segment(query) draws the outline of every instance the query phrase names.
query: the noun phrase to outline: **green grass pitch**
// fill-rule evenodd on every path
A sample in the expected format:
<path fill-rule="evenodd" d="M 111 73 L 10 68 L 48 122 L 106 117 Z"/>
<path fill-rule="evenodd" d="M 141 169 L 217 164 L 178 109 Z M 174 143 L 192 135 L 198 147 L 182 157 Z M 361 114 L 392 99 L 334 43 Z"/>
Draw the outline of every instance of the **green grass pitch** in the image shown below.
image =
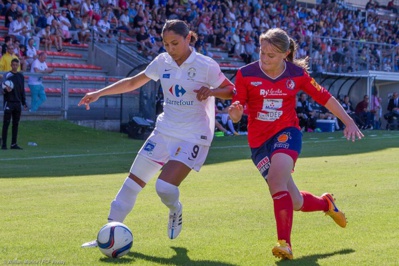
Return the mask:
<path fill-rule="evenodd" d="M 115 264 L 144 265 L 224 266 L 241 265 L 399 265 L 399 259 L 396 248 L 399 235 L 399 131 L 366 131 L 364 140 L 353 143 L 342 138 L 342 132 L 328 133 L 305 133 L 302 154 L 298 160 L 293 176 L 299 188 L 320 195 L 326 191 L 335 194 L 337 206 L 347 214 L 348 228 L 342 229 L 322 213 L 295 213 L 292 237 L 294 261 L 280 261 L 272 256 L 271 250 L 276 241 L 276 232 L 273 215 L 272 202 L 266 185 L 251 161 L 246 136 L 215 138 L 206 163 L 199 173 L 193 171 L 180 187 L 182 201 L 184 205 L 184 221 L 183 230 L 178 239 L 169 240 L 166 233 L 168 211 L 156 194 L 153 179 L 139 195 L 134 209 L 124 222 L 131 228 L 134 236 L 133 248 L 129 254 L 119 259 L 108 259 L 96 249 L 81 249 L 80 244 L 95 239 L 98 230 L 106 223 L 110 203 L 120 187 L 140 146 L 144 141 L 129 139 L 125 134 L 100 131 L 82 127 L 63 121 L 21 121 L 19 143 L 25 150 L 0 150 L 0 265 L 111 265 Z M 31 141 L 38 143 L 36 147 L 26 145 Z"/>

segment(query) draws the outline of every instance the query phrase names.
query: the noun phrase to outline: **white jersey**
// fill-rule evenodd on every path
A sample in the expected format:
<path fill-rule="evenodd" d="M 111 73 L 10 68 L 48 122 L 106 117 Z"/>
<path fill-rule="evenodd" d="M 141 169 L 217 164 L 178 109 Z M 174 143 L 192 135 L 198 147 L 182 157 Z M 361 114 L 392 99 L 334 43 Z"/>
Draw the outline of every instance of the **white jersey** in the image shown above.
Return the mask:
<path fill-rule="evenodd" d="M 194 51 L 180 67 L 166 52 L 157 56 L 147 67 L 144 74 L 155 81 L 160 80 L 164 96 L 164 112 L 158 116 L 155 130 L 163 134 L 197 144 L 210 146 L 214 135 L 215 121 L 215 98 L 210 96 L 207 100 L 201 101 L 197 100 L 194 90 L 198 90 L 203 86 L 217 88 L 222 84 L 226 77 L 221 71 L 219 65 L 212 59 Z"/>
<path fill-rule="evenodd" d="M 40 62 L 39 59 L 35 59 L 32 64 L 31 67 L 31 73 L 36 73 L 34 69 L 37 68 L 37 69 L 42 71 L 48 68 L 46 62 Z M 28 82 L 28 84 L 34 85 L 38 85 L 42 84 L 42 75 L 37 75 L 33 76 L 30 76 Z"/>

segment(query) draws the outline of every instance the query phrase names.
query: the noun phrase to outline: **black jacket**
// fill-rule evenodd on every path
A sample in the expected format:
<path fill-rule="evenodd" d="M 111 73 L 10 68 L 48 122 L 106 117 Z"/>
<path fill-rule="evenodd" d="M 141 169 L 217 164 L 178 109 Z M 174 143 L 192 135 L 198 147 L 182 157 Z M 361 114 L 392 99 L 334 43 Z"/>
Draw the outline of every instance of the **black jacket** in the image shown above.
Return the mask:
<path fill-rule="evenodd" d="M 8 72 L 3 76 L 3 81 L 7 80 L 11 80 L 14 84 L 14 89 L 10 92 L 9 92 L 5 89 L 3 89 L 4 99 L 4 103 L 9 102 L 18 102 L 22 104 L 24 106 L 26 106 L 25 85 L 25 82 L 23 74 L 19 72 L 16 73 Z"/>

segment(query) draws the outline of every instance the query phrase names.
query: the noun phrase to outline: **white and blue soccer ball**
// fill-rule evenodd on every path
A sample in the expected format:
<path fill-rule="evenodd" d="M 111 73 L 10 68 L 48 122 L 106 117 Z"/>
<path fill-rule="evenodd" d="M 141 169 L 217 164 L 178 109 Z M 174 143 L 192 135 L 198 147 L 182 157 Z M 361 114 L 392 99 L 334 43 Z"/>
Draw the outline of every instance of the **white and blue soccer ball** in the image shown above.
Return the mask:
<path fill-rule="evenodd" d="M 98 233 L 97 238 L 97 243 L 100 250 L 103 254 L 111 258 L 118 258 L 123 256 L 127 254 L 130 250 L 133 244 L 133 235 L 131 231 L 125 224 L 118 222 L 109 222 L 102 227 Z"/>
<path fill-rule="evenodd" d="M 11 80 L 7 80 L 2 83 L 2 88 L 5 89 L 8 87 L 9 88 L 12 90 L 13 90 L 14 86 L 13 82 Z"/>

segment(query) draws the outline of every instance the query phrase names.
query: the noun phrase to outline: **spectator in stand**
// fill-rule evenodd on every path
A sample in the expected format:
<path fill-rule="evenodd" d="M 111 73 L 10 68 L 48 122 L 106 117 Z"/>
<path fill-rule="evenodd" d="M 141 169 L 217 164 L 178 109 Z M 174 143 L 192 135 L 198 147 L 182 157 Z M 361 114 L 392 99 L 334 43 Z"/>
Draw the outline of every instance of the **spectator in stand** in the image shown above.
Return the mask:
<path fill-rule="evenodd" d="M 89 19 L 88 15 L 81 17 L 81 15 L 80 11 L 76 11 L 75 15 L 72 21 L 71 22 L 72 26 L 72 30 L 76 32 L 78 36 L 78 42 L 75 44 L 86 43 L 90 35 L 89 23 Z"/>
<path fill-rule="evenodd" d="M 298 101 L 297 99 L 296 110 L 297 116 L 299 120 L 299 125 L 301 129 L 301 130 L 306 132 L 314 129 L 315 127 L 315 121 L 316 119 L 311 117 L 309 106 L 308 97 L 306 93 L 302 92 L 299 96 Z"/>
<path fill-rule="evenodd" d="M 114 8 L 113 10 L 113 5 L 109 4 L 108 4 L 103 13 L 102 19 L 108 21 L 106 22 L 112 23 L 116 25 L 118 25 L 118 20 L 114 12 L 115 10 Z M 111 23 L 110 25 L 110 30 L 111 28 Z"/>
<path fill-rule="evenodd" d="M 10 23 L 8 31 L 8 35 L 12 36 L 18 40 L 21 42 L 19 43 L 25 44 L 25 40 L 24 31 L 27 27 L 25 24 L 25 22 L 23 20 L 23 15 L 20 13 L 18 13 L 16 19 L 17 20 L 14 20 Z"/>
<path fill-rule="evenodd" d="M 389 100 L 387 110 L 389 111 L 389 115 L 390 115 L 399 119 L 399 94 L 398 92 L 394 92 L 392 95 L 391 99 Z"/>
<path fill-rule="evenodd" d="M 355 112 L 349 97 L 348 95 L 345 95 L 341 104 L 345 111 L 355 122 L 357 126 L 361 129 L 365 128 L 365 124 L 363 120 L 358 117 Z M 341 125 L 341 129 L 344 126 L 342 122 L 341 121 L 340 127 Z"/>
<path fill-rule="evenodd" d="M 12 70 L 11 63 L 13 59 L 17 59 L 19 62 L 17 55 L 15 55 L 14 46 L 14 44 L 9 44 L 7 47 L 6 53 L 0 58 L 0 71 L 3 72 L 11 71 Z M 21 71 L 20 64 L 18 70 L 19 71 Z"/>
<path fill-rule="evenodd" d="M 249 63 L 250 61 L 249 55 L 246 53 L 245 46 L 245 38 L 241 38 L 240 41 L 240 43 L 236 44 L 234 48 L 234 55 L 241 58 L 245 63 Z"/>
<path fill-rule="evenodd" d="M 27 70 L 30 70 L 30 67 L 34 60 L 36 60 L 38 57 L 37 50 L 35 46 L 34 45 L 35 40 L 34 38 L 30 38 L 28 41 L 27 51 L 26 54 Z"/>
<path fill-rule="evenodd" d="M 107 13 L 104 13 L 103 17 L 99 21 L 94 29 L 97 34 L 100 41 L 101 42 L 106 42 L 111 43 L 113 40 L 113 35 L 111 31 L 111 27 L 110 23 L 107 18 L 108 18 Z"/>
<path fill-rule="evenodd" d="M 57 20 L 59 25 L 61 29 L 62 35 L 62 42 L 70 42 L 72 38 L 71 36 L 70 29 L 72 25 L 71 24 L 67 17 L 67 13 L 65 9 L 64 8 L 61 12 L 56 15 L 55 20 Z"/>
<path fill-rule="evenodd" d="M 33 34 L 35 34 L 36 25 L 36 21 L 38 16 L 35 15 L 33 11 L 33 5 L 31 4 L 30 3 L 27 7 L 26 12 L 23 13 L 23 19 L 25 23 L 26 24 L 33 30 Z M 26 18 L 27 17 L 29 18 Z"/>
<path fill-rule="evenodd" d="M 8 46 L 13 44 L 14 42 L 13 43 L 13 38 L 10 36 L 5 36 L 4 41 L 4 43 L 2 45 L 2 52 L 0 57 L 4 55 L 7 51 L 7 48 Z"/>
<path fill-rule="evenodd" d="M 53 10 L 57 9 L 57 5 L 56 0 L 40 0 L 40 9 L 43 11 L 49 9 L 55 9 Z"/>
<path fill-rule="evenodd" d="M 25 35 L 26 44 L 27 46 L 29 38 L 33 38 L 34 40 L 34 44 L 36 47 L 36 49 L 39 49 L 40 45 L 40 40 L 39 38 L 35 36 L 35 30 L 32 26 L 31 22 L 30 21 L 30 17 L 29 15 L 25 15 L 24 20 L 26 28 L 23 31 L 24 37 Z"/>
<path fill-rule="evenodd" d="M 64 51 L 62 44 L 63 44 L 63 32 L 61 26 L 61 24 L 55 19 L 53 19 L 51 23 L 50 33 L 50 37 L 52 41 L 55 45 L 57 51 L 60 52 Z"/>
<path fill-rule="evenodd" d="M 395 0 L 390 0 L 387 5 L 387 9 L 392 11 L 393 13 L 398 14 L 398 8 L 395 6 L 394 1 Z"/>
<path fill-rule="evenodd" d="M 101 19 L 101 10 L 102 8 L 99 2 L 99 0 L 92 0 L 91 3 L 92 8 L 93 12 L 93 14 L 91 18 L 89 18 L 89 22 L 90 20 L 93 26 L 94 25 Z"/>
<path fill-rule="evenodd" d="M 51 25 L 47 25 L 47 26 L 39 31 L 36 36 L 37 37 L 39 38 L 41 43 L 44 43 L 44 50 L 47 51 L 51 51 L 52 45 L 55 40 L 55 39 L 52 38 L 51 29 Z"/>
<path fill-rule="evenodd" d="M 31 107 L 30 111 L 35 113 L 43 103 L 47 99 L 44 87 L 42 83 L 42 76 L 45 74 L 49 74 L 53 73 L 54 69 L 47 66 L 46 62 L 47 54 L 44 52 L 40 52 L 37 59 L 33 61 L 30 72 L 37 74 L 41 74 L 40 76 L 34 75 L 29 76 L 28 85 L 30 89 L 31 93 Z"/>
<path fill-rule="evenodd" d="M 92 3 L 91 5 L 91 0 L 83 0 L 83 1 L 81 5 L 80 9 L 79 9 L 75 11 L 80 11 L 82 17 L 86 15 L 90 18 L 92 18 L 94 13 L 92 7 L 93 9 Z"/>
<path fill-rule="evenodd" d="M 73 10 L 72 5 L 69 1 L 65 7 L 66 13 L 67 15 L 65 16 L 69 19 L 68 20 L 72 22 L 72 20 L 73 20 L 75 16 L 75 12 L 77 11 Z M 78 11 L 80 11 L 79 9 Z"/>
<path fill-rule="evenodd" d="M 35 18 L 39 16 L 39 11 L 40 1 L 38 0 L 29 0 L 29 2 L 28 0 L 29 4 L 27 11 L 27 12 L 32 14 Z M 30 13 L 29 9 L 29 5 L 32 8 L 32 10 Z"/>
<path fill-rule="evenodd" d="M 363 121 L 365 125 L 365 129 L 373 129 L 373 126 L 374 116 L 371 112 L 369 106 L 369 97 L 368 95 L 364 95 L 363 100 L 359 102 L 356 106 L 355 111 L 356 115 Z"/>
<path fill-rule="evenodd" d="M 14 43 L 14 53 L 17 57 L 19 59 L 21 71 L 26 71 L 26 46 L 22 44 L 17 40 Z"/>
<path fill-rule="evenodd" d="M 239 135 L 234 126 L 233 122 L 229 116 L 228 111 L 229 106 L 231 105 L 231 101 L 227 100 L 221 99 L 216 98 L 215 102 L 216 108 L 215 112 L 216 116 L 217 119 L 218 117 L 221 121 L 223 126 L 228 128 L 229 130 L 229 135 Z"/>
<path fill-rule="evenodd" d="M 117 28 L 115 29 L 120 30 L 126 31 L 125 32 L 129 35 L 133 35 L 134 31 L 134 30 L 130 25 L 129 10 L 127 9 L 125 9 L 119 19 L 119 24 Z"/>
<path fill-rule="evenodd" d="M 17 7 L 17 3 L 16 1 L 12 1 L 10 6 L 8 10 L 6 11 L 5 16 L 5 27 L 9 27 L 11 23 L 12 22 L 17 19 L 18 12 Z"/>

